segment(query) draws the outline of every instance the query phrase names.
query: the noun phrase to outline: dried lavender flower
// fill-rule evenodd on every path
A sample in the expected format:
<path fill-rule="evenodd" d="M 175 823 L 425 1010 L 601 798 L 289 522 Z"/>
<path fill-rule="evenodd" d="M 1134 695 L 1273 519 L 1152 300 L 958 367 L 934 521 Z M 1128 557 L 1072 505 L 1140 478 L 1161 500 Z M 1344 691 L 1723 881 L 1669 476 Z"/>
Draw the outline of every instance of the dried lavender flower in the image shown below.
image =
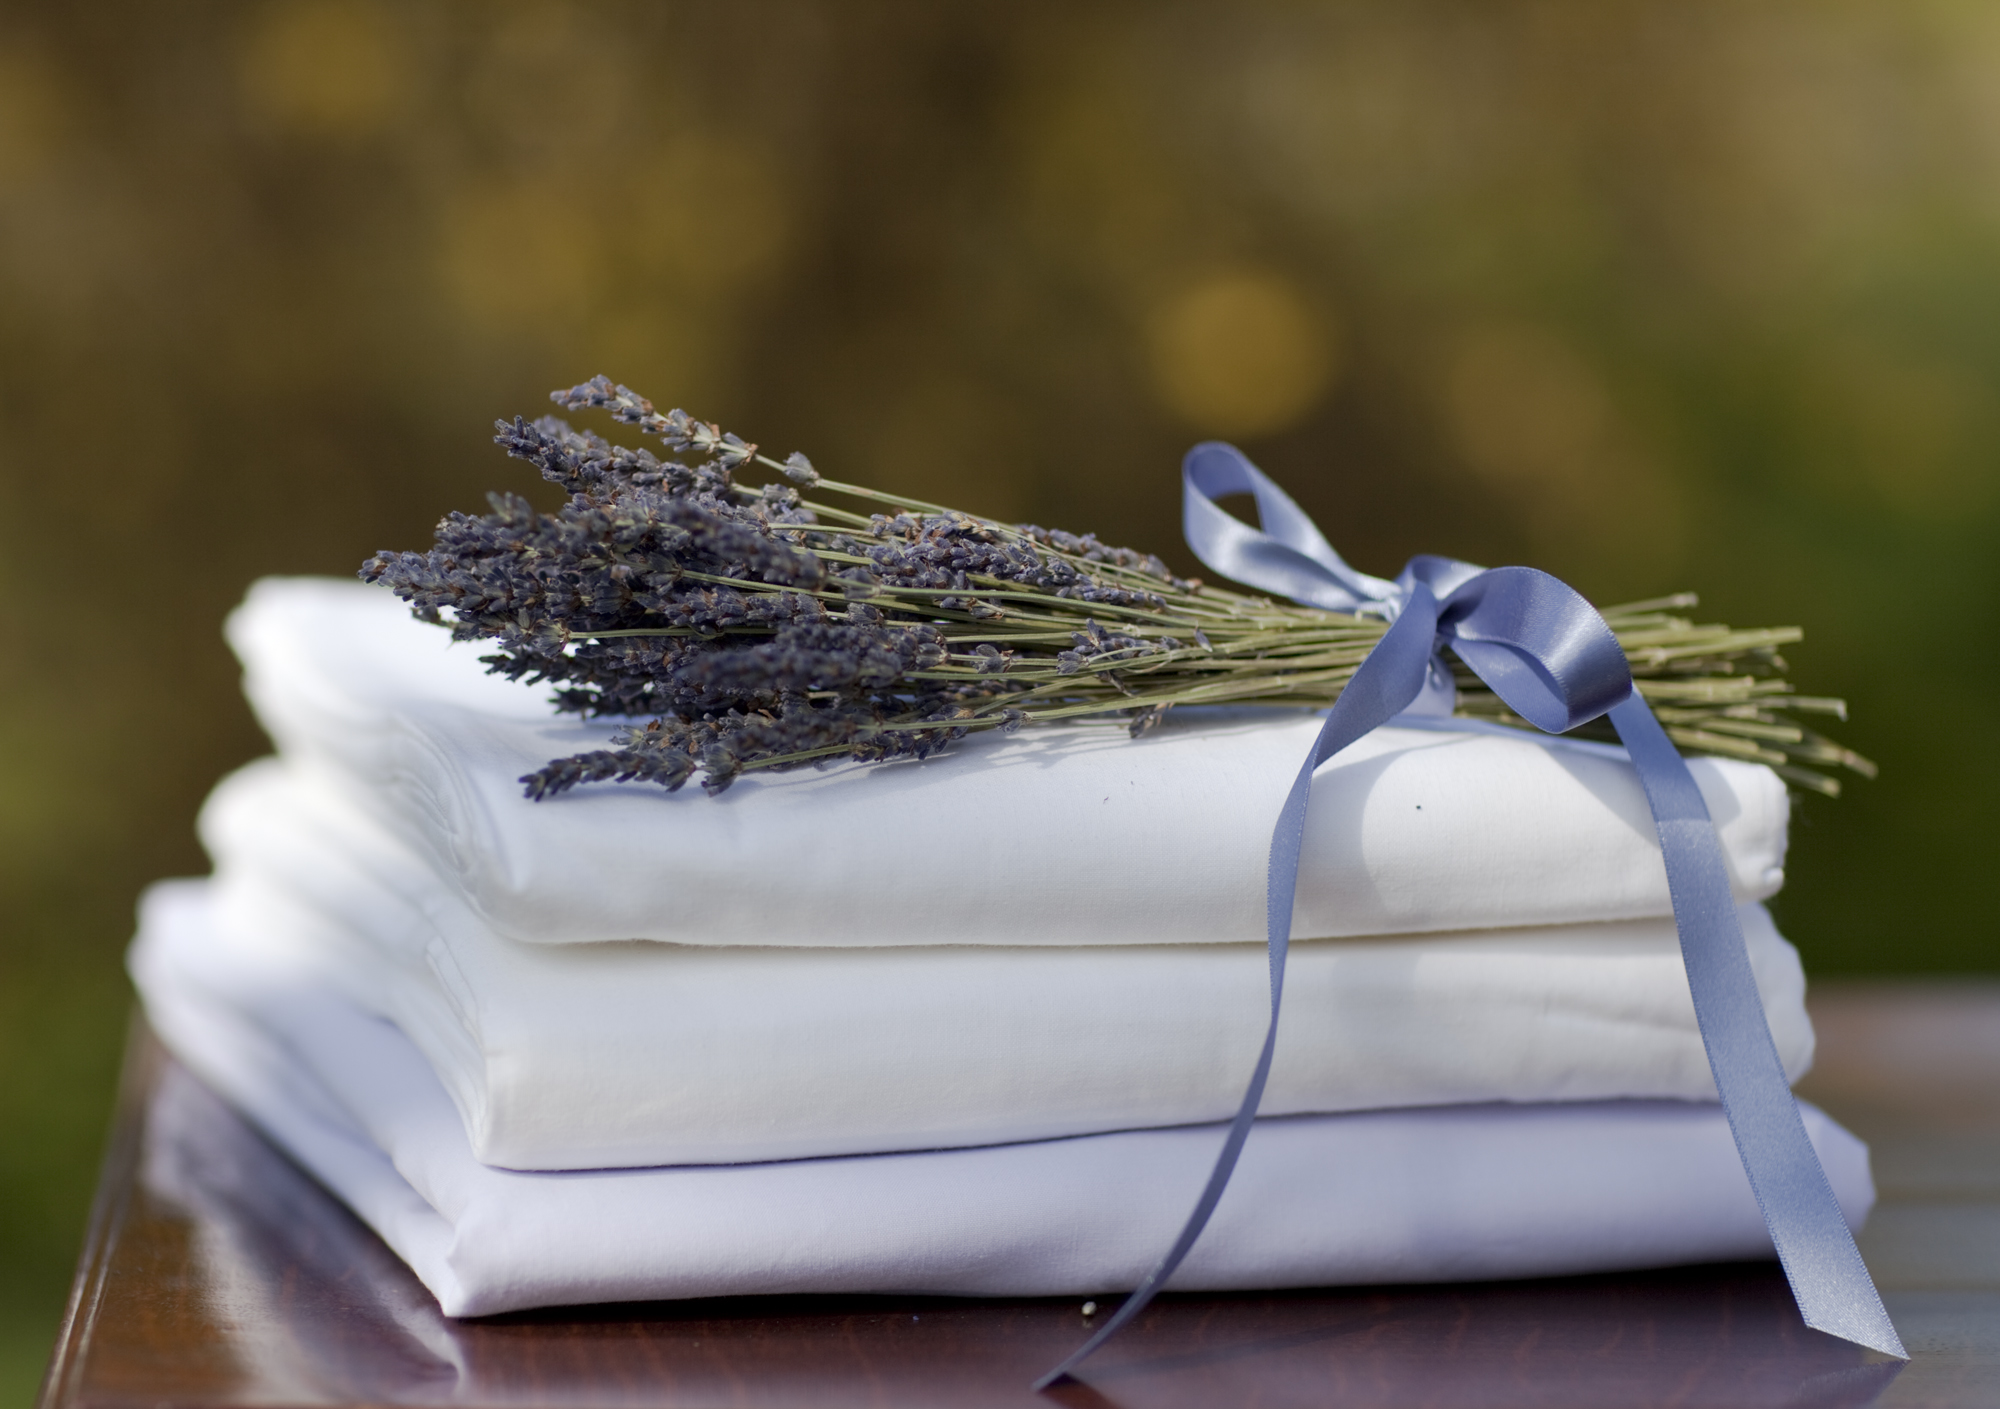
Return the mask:
<path fill-rule="evenodd" d="M 1056 719 L 1121 719 L 1135 738 L 1157 726 L 1175 705 L 1244 702 L 1329 704 L 1385 629 L 1379 621 L 1271 602 L 1176 577 L 1159 558 L 1059 530 L 1010 525 L 823 477 L 802 452 L 774 460 L 738 436 L 599 377 L 551 396 L 565 410 L 598 410 L 659 440 L 669 455 L 617 445 L 552 416 L 496 422 L 495 442 L 569 495 L 553 515 L 512 494 L 492 494 L 486 515 L 447 514 L 429 551 L 376 553 L 360 570 L 460 639 L 492 641 L 488 669 L 513 679 L 551 684 L 557 711 L 625 721 L 603 749 L 556 760 L 521 781 L 536 800 L 591 782 L 652 782 L 674 791 L 698 774 L 716 792 L 746 772 L 846 760 L 922 759 L 972 732 Z M 1691 597 L 1606 610 L 1648 699 L 1684 749 L 1768 761 L 1801 787 L 1838 791 L 1820 767 L 1873 768 L 1781 713 L 1839 706 L 1790 694 L 1776 650 L 1799 632 L 1700 626 L 1669 613 Z M 1474 676 L 1460 671 L 1460 712 L 1522 726 Z M 752 486 L 740 476 L 755 465 L 783 478 Z"/>

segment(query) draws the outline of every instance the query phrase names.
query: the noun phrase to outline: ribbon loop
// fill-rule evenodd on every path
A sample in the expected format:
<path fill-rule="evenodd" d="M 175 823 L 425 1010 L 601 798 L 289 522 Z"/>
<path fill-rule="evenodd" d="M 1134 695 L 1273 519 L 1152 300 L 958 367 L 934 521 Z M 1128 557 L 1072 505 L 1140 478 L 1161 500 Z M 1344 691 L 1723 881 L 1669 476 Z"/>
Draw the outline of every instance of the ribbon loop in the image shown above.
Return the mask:
<path fill-rule="evenodd" d="M 1514 712 L 1545 732 L 1561 733 L 1607 713 L 1624 743 L 1653 813 L 1699 1030 L 1738 1152 L 1807 1326 L 1907 1359 L 1808 1138 L 1768 1029 L 1738 921 L 1724 854 L 1695 779 L 1634 686 L 1626 658 L 1603 618 L 1579 594 L 1551 575 L 1519 566 L 1489 570 L 1444 557 L 1416 556 L 1393 582 L 1359 573 L 1343 560 L 1299 507 L 1232 446 L 1211 441 L 1194 447 L 1184 461 L 1184 524 L 1188 544 L 1207 567 L 1247 585 L 1335 611 L 1379 613 L 1392 624 L 1337 697 L 1278 814 L 1267 872 L 1267 945 L 1270 963 L 1270 1018 L 1263 1049 L 1211 1175 L 1179 1236 L 1147 1278 L 1087 1343 L 1034 1385 L 1039 1391 L 1065 1376 L 1141 1310 L 1169 1279 L 1200 1235 L 1231 1177 L 1261 1101 L 1275 1050 L 1301 848 L 1313 772 L 1342 749 L 1402 712 L 1450 714 L 1454 688 L 1441 654 L 1449 646 Z M 1252 493 L 1264 528 L 1255 530 L 1216 506 L 1212 496 Z"/>
<path fill-rule="evenodd" d="M 1210 568 L 1244 584 L 1330 610 L 1350 612 L 1400 599 L 1398 585 L 1356 571 L 1343 560 L 1300 507 L 1234 447 L 1217 441 L 1195 446 L 1184 459 L 1184 536 L 1198 558 Z M 1254 495 L 1263 529 L 1252 528 L 1217 506 L 1212 498 L 1237 493 Z"/>
<path fill-rule="evenodd" d="M 1557 578 L 1532 568 L 1508 567 L 1477 572 L 1452 591 L 1440 611 L 1440 635 L 1513 711 L 1547 733 L 1563 733 L 1607 712 L 1631 694 L 1633 686 L 1627 660 L 1607 624 L 1585 599 Z"/>

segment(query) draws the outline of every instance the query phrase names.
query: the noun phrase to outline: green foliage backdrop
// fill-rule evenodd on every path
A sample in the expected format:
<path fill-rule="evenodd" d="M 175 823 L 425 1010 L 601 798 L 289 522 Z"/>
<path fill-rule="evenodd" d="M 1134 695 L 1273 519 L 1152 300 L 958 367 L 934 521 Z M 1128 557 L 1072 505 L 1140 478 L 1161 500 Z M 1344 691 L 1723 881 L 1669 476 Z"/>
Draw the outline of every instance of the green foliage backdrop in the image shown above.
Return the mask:
<path fill-rule="evenodd" d="M 117 960 L 142 883 L 204 867 L 189 822 L 212 779 L 262 749 L 216 629 L 245 583 L 263 572 L 348 572 L 374 548 L 421 546 L 438 514 L 523 478 L 486 443 L 487 425 L 599 370 L 848 478 L 1161 550 L 1178 567 L 1176 461 L 1194 438 L 1234 437 L 1293 491 L 1358 566 L 1389 572 L 1415 550 L 1547 567 L 1602 601 L 1696 587 L 1719 619 L 1803 624 L 1798 677 L 1856 708 L 1842 739 L 1881 761 L 1883 779 L 1802 807 L 1782 919 L 1817 974 L 2000 968 L 1982 872 L 2000 802 L 1993 623 L 2000 558 L 2000 10 L 1956 0 L 1384 0 L 1380 3 L 1096 4 L 10 3 L 0 7 L 0 1147 L 0 1394 L 24 1400 L 39 1369 L 81 1225 L 127 997 Z"/>

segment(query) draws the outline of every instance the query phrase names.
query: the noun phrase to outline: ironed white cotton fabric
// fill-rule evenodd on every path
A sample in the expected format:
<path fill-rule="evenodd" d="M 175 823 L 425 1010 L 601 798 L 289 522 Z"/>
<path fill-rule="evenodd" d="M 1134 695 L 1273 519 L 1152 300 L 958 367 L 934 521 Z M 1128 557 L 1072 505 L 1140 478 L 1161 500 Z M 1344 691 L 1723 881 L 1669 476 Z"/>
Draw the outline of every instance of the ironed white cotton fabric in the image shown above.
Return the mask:
<path fill-rule="evenodd" d="M 455 1111 L 421 1056 L 396 1029 L 337 995 L 308 967 L 272 950 L 251 958 L 215 940 L 205 882 L 174 882 L 153 888 L 130 963 L 155 1028 L 183 1061 L 253 1119 L 382 1234 L 454 1316 L 564 1303 L 777 1292 L 883 1292 L 994 1295 L 1092 1294 L 1131 1288 L 1184 1215 L 1187 1192 L 1213 1158 L 1217 1127 L 1187 1127 L 962 1150 L 741 1165 L 559 1173 L 497 1171 L 474 1160 Z M 1188 1290 L 1551 1275 L 1769 1255 L 1770 1243 L 1718 1106 L 1704 1103 L 1623 1101 L 1553 1105 L 1460 1107 L 1260 1120 L 1216 1219 L 1174 1284 Z M 1809 1106 L 1806 1121 L 1847 1218 L 1858 1225 L 1873 1201 L 1865 1146 Z"/>
<path fill-rule="evenodd" d="M 484 675 L 479 644 L 452 644 L 381 588 L 315 579 L 268 579 L 255 585 L 228 625 L 254 708 L 284 753 L 339 768 L 496 933 L 535 943 L 651 939 L 687 944 L 833 946 L 932 945 L 946 929 L 955 943 L 1011 946 L 1262 942 L 1266 854 L 1273 817 L 1320 721 L 1305 710 L 1182 710 L 1138 741 L 1111 726 L 1043 726 L 969 739 L 930 761 L 747 775 L 716 799 L 644 785 L 593 785 L 536 805 L 522 800 L 519 778 L 554 757 L 603 747 L 614 724 L 552 717 L 542 689 Z M 1383 728 L 1345 751 L 1317 774 L 1306 829 L 1293 936 L 1310 939 L 1665 917 L 1672 911 L 1652 822 L 1633 769 L 1613 750 L 1524 735 Z M 1765 899 L 1781 886 L 1788 806 L 1782 782 L 1764 767 L 1701 757 L 1690 765 L 1719 830 L 1738 900 Z"/>
<path fill-rule="evenodd" d="M 431 1061 L 461 1111 L 475 1156 L 498 1166 L 539 1169 L 746 1161 L 996 1143 L 1217 1120 L 1233 1111 L 1262 1034 L 1268 981 L 1262 949 L 1232 944 L 1035 948 L 939 946 L 828 950 L 655 944 L 528 945 L 494 934 L 396 838 L 312 766 L 271 758 L 224 780 L 203 810 L 202 834 L 218 866 L 213 910 L 221 941 L 249 953 L 273 947 L 315 964 L 359 1004 L 394 1019 Z M 1403 1106 L 1642 1097 L 1715 1099 L 1671 919 L 1301 943 L 1292 952 L 1285 1024 L 1264 1112 L 1272 1115 Z M 1792 1078 L 1809 1064 L 1813 1043 L 1798 958 L 1759 905 L 1743 906 L 1743 924 L 1771 1029 Z"/>

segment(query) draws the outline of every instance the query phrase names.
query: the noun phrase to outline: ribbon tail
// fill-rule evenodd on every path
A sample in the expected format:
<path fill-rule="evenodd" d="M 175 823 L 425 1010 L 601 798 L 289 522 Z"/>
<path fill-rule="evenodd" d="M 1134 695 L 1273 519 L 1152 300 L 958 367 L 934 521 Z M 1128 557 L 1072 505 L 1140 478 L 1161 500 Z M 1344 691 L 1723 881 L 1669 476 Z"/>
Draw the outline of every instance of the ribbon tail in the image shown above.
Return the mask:
<path fill-rule="evenodd" d="M 1206 1226 L 1230 1180 L 1255 1119 L 1267 1083 L 1275 1050 L 1302 842 L 1313 775 L 1320 764 L 1405 709 L 1423 689 L 1433 647 L 1437 611 L 1435 597 L 1421 587 L 1339 695 L 1289 791 L 1274 830 L 1267 873 L 1267 941 L 1270 989 L 1269 1023 L 1256 1067 L 1206 1185 L 1173 1245 L 1118 1310 L 1086 1343 L 1030 1386 L 1039 1393 L 1061 1380 L 1143 1310 L 1185 1259 Z"/>
<path fill-rule="evenodd" d="M 1718 1090 L 1741 1160 L 1806 1325 L 1903 1360 L 1909 1358 L 1874 1285 L 1809 1139 L 1772 1039 L 1753 977 L 1719 840 L 1691 772 L 1636 690 L 1609 714 L 1643 782 L 1659 835 L 1687 974 L 1700 1030 Z"/>

